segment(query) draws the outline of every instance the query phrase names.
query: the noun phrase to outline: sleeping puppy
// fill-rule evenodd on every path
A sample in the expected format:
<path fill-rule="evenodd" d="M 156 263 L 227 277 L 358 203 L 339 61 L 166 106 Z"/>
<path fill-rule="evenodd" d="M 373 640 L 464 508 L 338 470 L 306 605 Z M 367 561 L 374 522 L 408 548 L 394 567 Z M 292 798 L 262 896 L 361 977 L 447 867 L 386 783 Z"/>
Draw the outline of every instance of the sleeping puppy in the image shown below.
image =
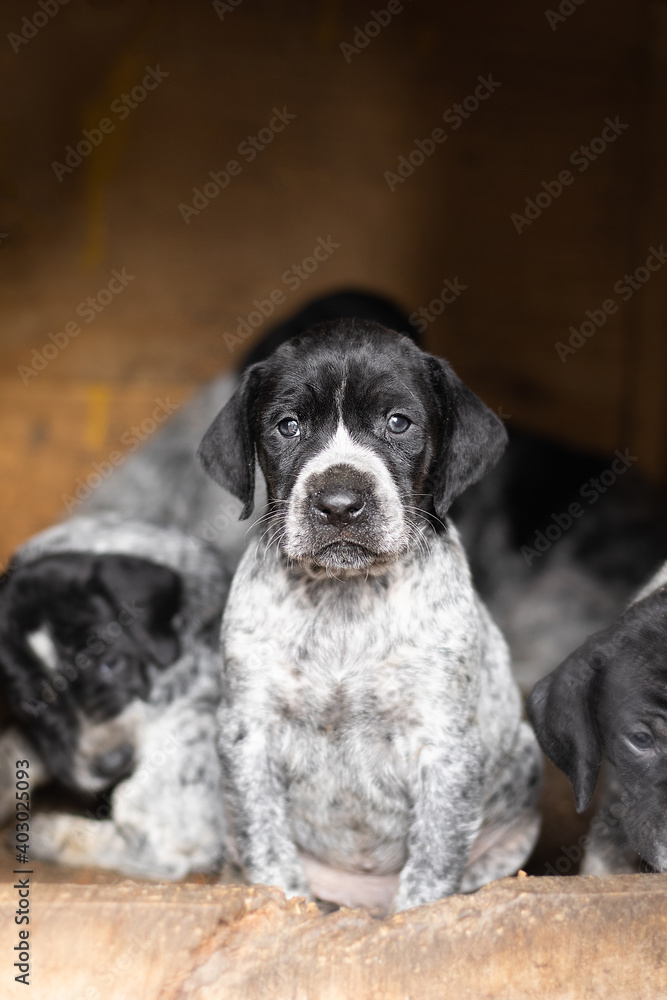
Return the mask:
<path fill-rule="evenodd" d="M 3 740 L 19 750 L 21 740 L 28 742 L 20 756 L 31 761 L 31 787 L 51 776 L 72 791 L 90 796 L 110 790 L 110 818 L 102 820 L 64 814 L 36 814 L 31 821 L 31 855 L 63 863 L 104 867 L 149 877 L 180 878 L 192 870 L 218 870 L 222 861 L 225 832 L 214 731 L 218 697 L 217 632 L 229 582 L 218 554 L 176 529 L 163 529 L 143 523 L 99 516 L 74 518 L 37 536 L 18 551 L 0 587 L 0 691 L 15 723 Z"/>
<path fill-rule="evenodd" d="M 261 538 L 247 550 L 234 579 L 222 625 L 223 699 L 219 715 L 220 751 L 237 856 L 250 881 L 279 885 L 288 894 L 310 895 L 340 903 L 406 909 L 461 890 L 468 891 L 517 870 L 529 855 L 539 827 L 536 806 L 541 760 L 535 737 L 521 718 L 521 698 L 511 675 L 507 646 L 473 589 L 459 535 L 446 517 L 450 502 L 497 461 L 506 441 L 502 424 L 454 374 L 446 362 L 422 353 L 410 339 L 370 322 L 341 321 L 320 326 L 280 347 L 269 359 L 248 369 L 237 392 L 210 427 L 199 451 L 210 476 L 242 500 L 244 518 L 251 514 L 256 455 L 267 483 L 269 511 Z"/>
<path fill-rule="evenodd" d="M 667 871 L 667 566 L 663 568 L 621 617 L 607 628 L 593 635 L 554 671 L 536 685 L 527 703 L 528 713 L 543 750 L 572 782 L 578 811 L 585 809 L 592 796 L 603 757 L 607 763 L 601 807 L 594 820 L 581 873 L 600 875 L 638 871 L 647 865 L 657 871 Z"/>

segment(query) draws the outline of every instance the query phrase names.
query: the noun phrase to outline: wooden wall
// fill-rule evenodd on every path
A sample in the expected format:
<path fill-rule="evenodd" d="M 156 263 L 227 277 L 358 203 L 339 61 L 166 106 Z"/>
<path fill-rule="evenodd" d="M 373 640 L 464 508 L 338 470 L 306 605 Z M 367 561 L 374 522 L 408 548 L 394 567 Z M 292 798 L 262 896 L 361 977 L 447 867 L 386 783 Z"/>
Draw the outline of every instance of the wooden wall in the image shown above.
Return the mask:
<path fill-rule="evenodd" d="M 19 0 L 5 0 L 2 11 L 0 65 L 10 83 L 1 93 L 0 342 L 0 559 L 31 533 L 65 513 L 63 498 L 166 399 L 177 405 L 203 380 L 236 362 L 222 336 L 278 289 L 277 318 L 320 291 L 351 283 L 388 293 L 411 311 L 429 307 L 448 281 L 464 289 L 425 328 L 429 348 L 449 357 L 464 377 L 514 424 L 602 451 L 630 447 L 650 475 L 665 479 L 665 408 L 664 267 L 625 302 L 613 286 L 638 268 L 664 237 L 665 5 L 657 0 L 586 0 L 551 26 L 542 3 L 406 1 L 377 34 L 356 35 L 371 6 L 334 0 L 272 4 L 267 0 L 182 4 L 172 0 L 73 0 L 26 40 L 16 41 L 32 8 Z M 563 363 L 554 346 L 611 298 L 618 307 L 599 330 Z M 511 216 L 568 167 L 573 181 L 519 234 Z M 180 208 L 233 158 L 241 168 L 224 189 L 186 223 Z M 600 135 L 607 117 L 628 126 L 580 173 L 570 154 Z M 71 173 L 52 166 L 105 118 L 114 126 Z M 438 127 L 446 137 L 401 184 L 385 177 Z M 295 116 L 252 161 L 238 146 L 275 120 L 274 108 Z M 82 302 L 107 287 L 114 269 L 134 277 L 89 323 Z M 20 374 L 70 322 L 82 329 L 36 375 Z M 475 92 L 480 77 L 494 81 L 492 93 L 458 125 L 454 106 Z M 141 85 L 148 68 L 169 74 L 124 115 L 122 95 Z M 292 268 L 311 256 L 320 238 L 332 248 L 313 273 L 298 282 Z"/>

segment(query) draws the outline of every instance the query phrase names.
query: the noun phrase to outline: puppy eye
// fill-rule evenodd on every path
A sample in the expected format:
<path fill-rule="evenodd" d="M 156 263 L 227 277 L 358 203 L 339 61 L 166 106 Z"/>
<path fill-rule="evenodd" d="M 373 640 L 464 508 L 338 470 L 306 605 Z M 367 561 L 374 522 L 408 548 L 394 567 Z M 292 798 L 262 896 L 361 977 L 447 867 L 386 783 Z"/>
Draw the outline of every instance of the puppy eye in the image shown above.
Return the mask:
<path fill-rule="evenodd" d="M 654 745 L 654 739 L 651 733 L 645 730 L 639 730 L 629 734 L 628 740 L 634 748 L 643 751 L 651 749 Z"/>
<path fill-rule="evenodd" d="M 99 666 L 100 673 L 104 676 L 109 677 L 115 677 L 127 668 L 127 658 L 122 655 L 111 657 L 109 657 L 102 661 Z"/>
<path fill-rule="evenodd" d="M 387 421 L 387 427 L 393 434 L 402 434 L 410 427 L 412 422 L 408 418 L 401 414 L 392 414 Z"/>
<path fill-rule="evenodd" d="M 280 433 L 283 437 L 290 438 L 294 438 L 300 434 L 300 429 L 298 421 L 293 418 L 286 418 L 281 420 L 277 426 Z"/>

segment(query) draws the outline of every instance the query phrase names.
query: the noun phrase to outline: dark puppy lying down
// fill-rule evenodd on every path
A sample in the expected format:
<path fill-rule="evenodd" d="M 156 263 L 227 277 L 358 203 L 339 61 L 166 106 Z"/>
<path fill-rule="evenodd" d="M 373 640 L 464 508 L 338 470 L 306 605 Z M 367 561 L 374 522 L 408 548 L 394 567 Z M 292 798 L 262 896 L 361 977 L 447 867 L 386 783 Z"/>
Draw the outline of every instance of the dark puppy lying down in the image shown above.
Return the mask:
<path fill-rule="evenodd" d="M 495 463 L 506 441 L 502 424 L 441 360 L 422 353 L 411 341 L 376 324 L 350 321 L 323 325 L 291 341 L 247 371 L 236 394 L 212 425 L 200 448 L 205 468 L 243 502 L 245 517 L 252 511 L 256 456 L 266 479 L 270 507 L 263 536 L 248 549 L 235 576 L 223 622 L 223 701 L 219 717 L 220 749 L 237 856 L 251 880 L 280 886 L 289 894 L 314 894 L 337 902 L 391 905 L 399 911 L 516 871 L 526 859 L 536 836 L 540 756 L 533 734 L 521 718 L 521 699 L 512 678 L 505 642 L 475 593 L 456 529 L 446 518 L 451 501 Z"/>
<path fill-rule="evenodd" d="M 591 799 L 602 760 L 608 762 L 600 811 L 593 821 L 588 849 L 582 867 L 583 874 L 611 874 L 638 871 L 643 861 L 658 871 L 667 871 L 667 567 L 663 567 L 630 607 L 612 625 L 590 637 L 552 673 L 537 684 L 528 701 L 528 713 L 545 754 L 566 773 L 573 785 L 578 811 L 583 810 Z"/>

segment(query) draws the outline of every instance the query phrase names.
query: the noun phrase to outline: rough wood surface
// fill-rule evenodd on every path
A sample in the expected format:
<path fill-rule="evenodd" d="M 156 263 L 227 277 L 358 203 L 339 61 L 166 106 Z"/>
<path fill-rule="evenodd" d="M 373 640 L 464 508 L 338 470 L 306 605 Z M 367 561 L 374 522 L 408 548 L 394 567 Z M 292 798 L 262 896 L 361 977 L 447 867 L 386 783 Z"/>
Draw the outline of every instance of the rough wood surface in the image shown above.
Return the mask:
<path fill-rule="evenodd" d="M 460 1000 L 582 1000 L 595 997 L 647 1000 L 664 996 L 667 981 L 664 947 L 667 931 L 667 876 L 639 875 L 605 879 L 518 877 L 497 882 L 472 895 L 455 897 L 378 922 L 362 911 L 344 910 L 325 916 L 301 899 L 288 902 L 276 888 L 232 886 L 91 886 L 36 884 L 33 889 L 31 931 L 33 1000 L 126 1000 L 130 997 L 160 1000 L 264 1000 L 441 1000 L 445 997 Z M 1 996 L 22 995 L 9 970 L 17 930 L 10 917 L 16 902 L 16 891 L 7 885 L 0 887 Z"/>

